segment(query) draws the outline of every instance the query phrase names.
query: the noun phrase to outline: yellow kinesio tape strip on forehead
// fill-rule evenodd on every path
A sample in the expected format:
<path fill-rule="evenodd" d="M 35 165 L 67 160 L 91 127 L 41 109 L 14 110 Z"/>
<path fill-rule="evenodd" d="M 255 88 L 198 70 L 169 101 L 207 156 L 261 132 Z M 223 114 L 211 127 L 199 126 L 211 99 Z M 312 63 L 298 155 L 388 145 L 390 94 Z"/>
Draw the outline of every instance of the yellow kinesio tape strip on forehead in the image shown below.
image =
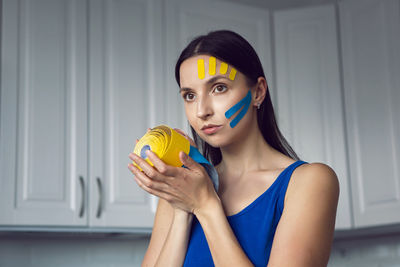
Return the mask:
<path fill-rule="evenodd" d="M 197 64 L 198 62 L 198 76 L 200 79 L 204 79 L 205 75 L 205 72 L 204 59 L 198 59 Z"/>
<path fill-rule="evenodd" d="M 230 80 L 234 80 L 235 78 L 235 76 L 237 72 L 235 68 L 232 68 L 230 72 L 229 77 Z"/>
<path fill-rule="evenodd" d="M 209 74 L 211 75 L 215 75 L 216 73 L 216 58 L 214 57 L 209 57 Z"/>
<path fill-rule="evenodd" d="M 226 73 L 228 69 L 228 64 L 224 62 L 222 62 L 220 68 L 220 74 L 226 74 Z"/>

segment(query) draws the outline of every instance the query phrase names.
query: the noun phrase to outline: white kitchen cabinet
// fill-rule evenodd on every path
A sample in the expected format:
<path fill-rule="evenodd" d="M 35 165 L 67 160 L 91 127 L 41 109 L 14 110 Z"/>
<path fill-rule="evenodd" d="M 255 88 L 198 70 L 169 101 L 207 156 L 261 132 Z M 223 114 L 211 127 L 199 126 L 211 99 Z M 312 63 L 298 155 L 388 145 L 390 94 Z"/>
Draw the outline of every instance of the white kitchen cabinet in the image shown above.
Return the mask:
<path fill-rule="evenodd" d="M 172 0 L 165 6 L 166 32 L 165 58 L 166 66 L 165 70 L 166 76 L 166 93 L 165 98 L 169 107 L 166 111 L 166 119 L 171 125 L 175 125 L 190 133 L 190 128 L 186 118 L 183 106 L 183 101 L 179 94 L 179 88 L 175 79 L 175 64 L 181 52 L 188 43 L 195 37 L 213 30 L 226 29 L 235 31 L 248 40 L 257 52 L 263 65 L 268 84 L 273 85 L 272 77 L 271 50 L 269 11 L 264 9 L 246 6 L 233 3 L 209 1 L 194 1 Z"/>
<path fill-rule="evenodd" d="M 162 122 L 164 102 L 159 92 L 163 85 L 162 81 L 161 44 L 161 19 L 162 15 L 160 1 L 132 0 L 90 0 L 89 43 L 89 140 L 90 213 L 89 226 L 142 227 L 152 227 L 156 205 L 155 199 L 137 185 L 132 174 L 127 167 L 129 161 L 128 154 L 133 151 L 136 138 L 140 138 L 145 133 L 146 129 Z"/>
<path fill-rule="evenodd" d="M 141 137 L 147 128 L 160 121 L 159 110 L 163 105 L 155 90 L 161 86 L 161 40 L 161 5 L 160 1 L 130 0 L 79 1 L 75 0 L 4 0 L 2 10 L 2 42 L 0 144 L 0 225 L 112 227 L 151 227 L 154 219 L 154 204 L 148 194 L 138 187 L 126 166 L 129 162 L 128 153 L 133 150 L 136 138 Z"/>
<path fill-rule="evenodd" d="M 361 227 L 400 223 L 400 147 L 400 105 L 400 48 L 400 0 L 363 0 L 361 1 L 346 1 L 340 2 L 340 15 L 341 35 L 343 54 L 343 72 L 345 95 L 345 103 L 351 182 L 353 197 L 355 227 Z"/>
<path fill-rule="evenodd" d="M 310 162 L 322 162 L 332 167 L 337 174 L 340 184 L 340 192 L 335 229 L 349 229 L 352 225 L 351 204 L 348 172 L 342 95 L 338 61 L 339 57 L 335 10 L 335 5 L 326 5 L 324 6 L 301 8 L 274 12 L 276 67 L 276 73 L 277 111 L 278 123 L 283 134 L 301 159 Z"/>
<path fill-rule="evenodd" d="M 87 225 L 87 205 L 86 201 L 88 181 L 87 168 L 87 108 L 86 71 L 87 67 L 86 54 L 86 6 L 84 1 L 4 0 L 2 8 L 1 94 L 0 143 L 0 225 Z"/>

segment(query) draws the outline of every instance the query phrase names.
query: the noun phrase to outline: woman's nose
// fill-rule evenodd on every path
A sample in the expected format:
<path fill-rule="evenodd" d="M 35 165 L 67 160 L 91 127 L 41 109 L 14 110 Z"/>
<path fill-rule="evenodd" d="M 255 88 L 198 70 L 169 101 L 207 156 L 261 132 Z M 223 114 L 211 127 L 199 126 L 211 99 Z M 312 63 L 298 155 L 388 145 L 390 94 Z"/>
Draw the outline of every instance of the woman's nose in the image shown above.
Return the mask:
<path fill-rule="evenodd" d="M 197 109 L 197 117 L 203 119 L 205 119 L 214 113 L 213 112 L 211 105 L 208 100 L 203 98 L 199 102 L 198 100 Z"/>

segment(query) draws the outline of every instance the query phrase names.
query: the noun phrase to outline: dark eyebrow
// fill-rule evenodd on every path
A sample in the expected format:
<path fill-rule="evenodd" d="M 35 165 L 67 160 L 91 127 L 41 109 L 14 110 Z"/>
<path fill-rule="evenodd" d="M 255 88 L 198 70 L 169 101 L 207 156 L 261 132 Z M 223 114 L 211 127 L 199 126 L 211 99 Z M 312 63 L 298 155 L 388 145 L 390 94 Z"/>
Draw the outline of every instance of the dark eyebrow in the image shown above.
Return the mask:
<path fill-rule="evenodd" d="M 209 85 L 214 83 L 218 80 L 220 79 L 224 79 L 230 81 L 226 76 L 220 75 L 216 75 L 218 76 L 215 76 L 211 78 L 207 81 L 206 80 L 206 85 Z M 192 91 L 192 89 L 190 88 L 183 87 L 185 88 L 180 88 L 179 93 L 181 93 L 183 91 Z"/>

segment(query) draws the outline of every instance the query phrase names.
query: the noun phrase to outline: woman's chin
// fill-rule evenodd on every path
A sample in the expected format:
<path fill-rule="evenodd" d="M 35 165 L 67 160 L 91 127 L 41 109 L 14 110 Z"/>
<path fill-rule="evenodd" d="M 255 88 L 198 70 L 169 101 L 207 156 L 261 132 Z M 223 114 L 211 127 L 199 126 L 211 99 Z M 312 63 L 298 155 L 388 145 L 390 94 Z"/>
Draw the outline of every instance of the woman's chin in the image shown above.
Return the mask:
<path fill-rule="evenodd" d="M 213 134 L 206 134 L 202 132 L 200 132 L 200 133 L 196 131 L 198 135 L 203 141 L 207 143 L 211 146 L 215 148 L 220 148 L 229 145 L 229 141 L 231 137 L 229 134 L 227 137 L 227 134 L 225 132 L 221 131 L 218 132 Z"/>
<path fill-rule="evenodd" d="M 215 135 L 215 138 L 210 138 L 210 137 L 203 139 L 206 142 L 211 146 L 215 148 L 220 148 L 225 146 L 228 145 L 226 138 L 217 138 Z"/>

